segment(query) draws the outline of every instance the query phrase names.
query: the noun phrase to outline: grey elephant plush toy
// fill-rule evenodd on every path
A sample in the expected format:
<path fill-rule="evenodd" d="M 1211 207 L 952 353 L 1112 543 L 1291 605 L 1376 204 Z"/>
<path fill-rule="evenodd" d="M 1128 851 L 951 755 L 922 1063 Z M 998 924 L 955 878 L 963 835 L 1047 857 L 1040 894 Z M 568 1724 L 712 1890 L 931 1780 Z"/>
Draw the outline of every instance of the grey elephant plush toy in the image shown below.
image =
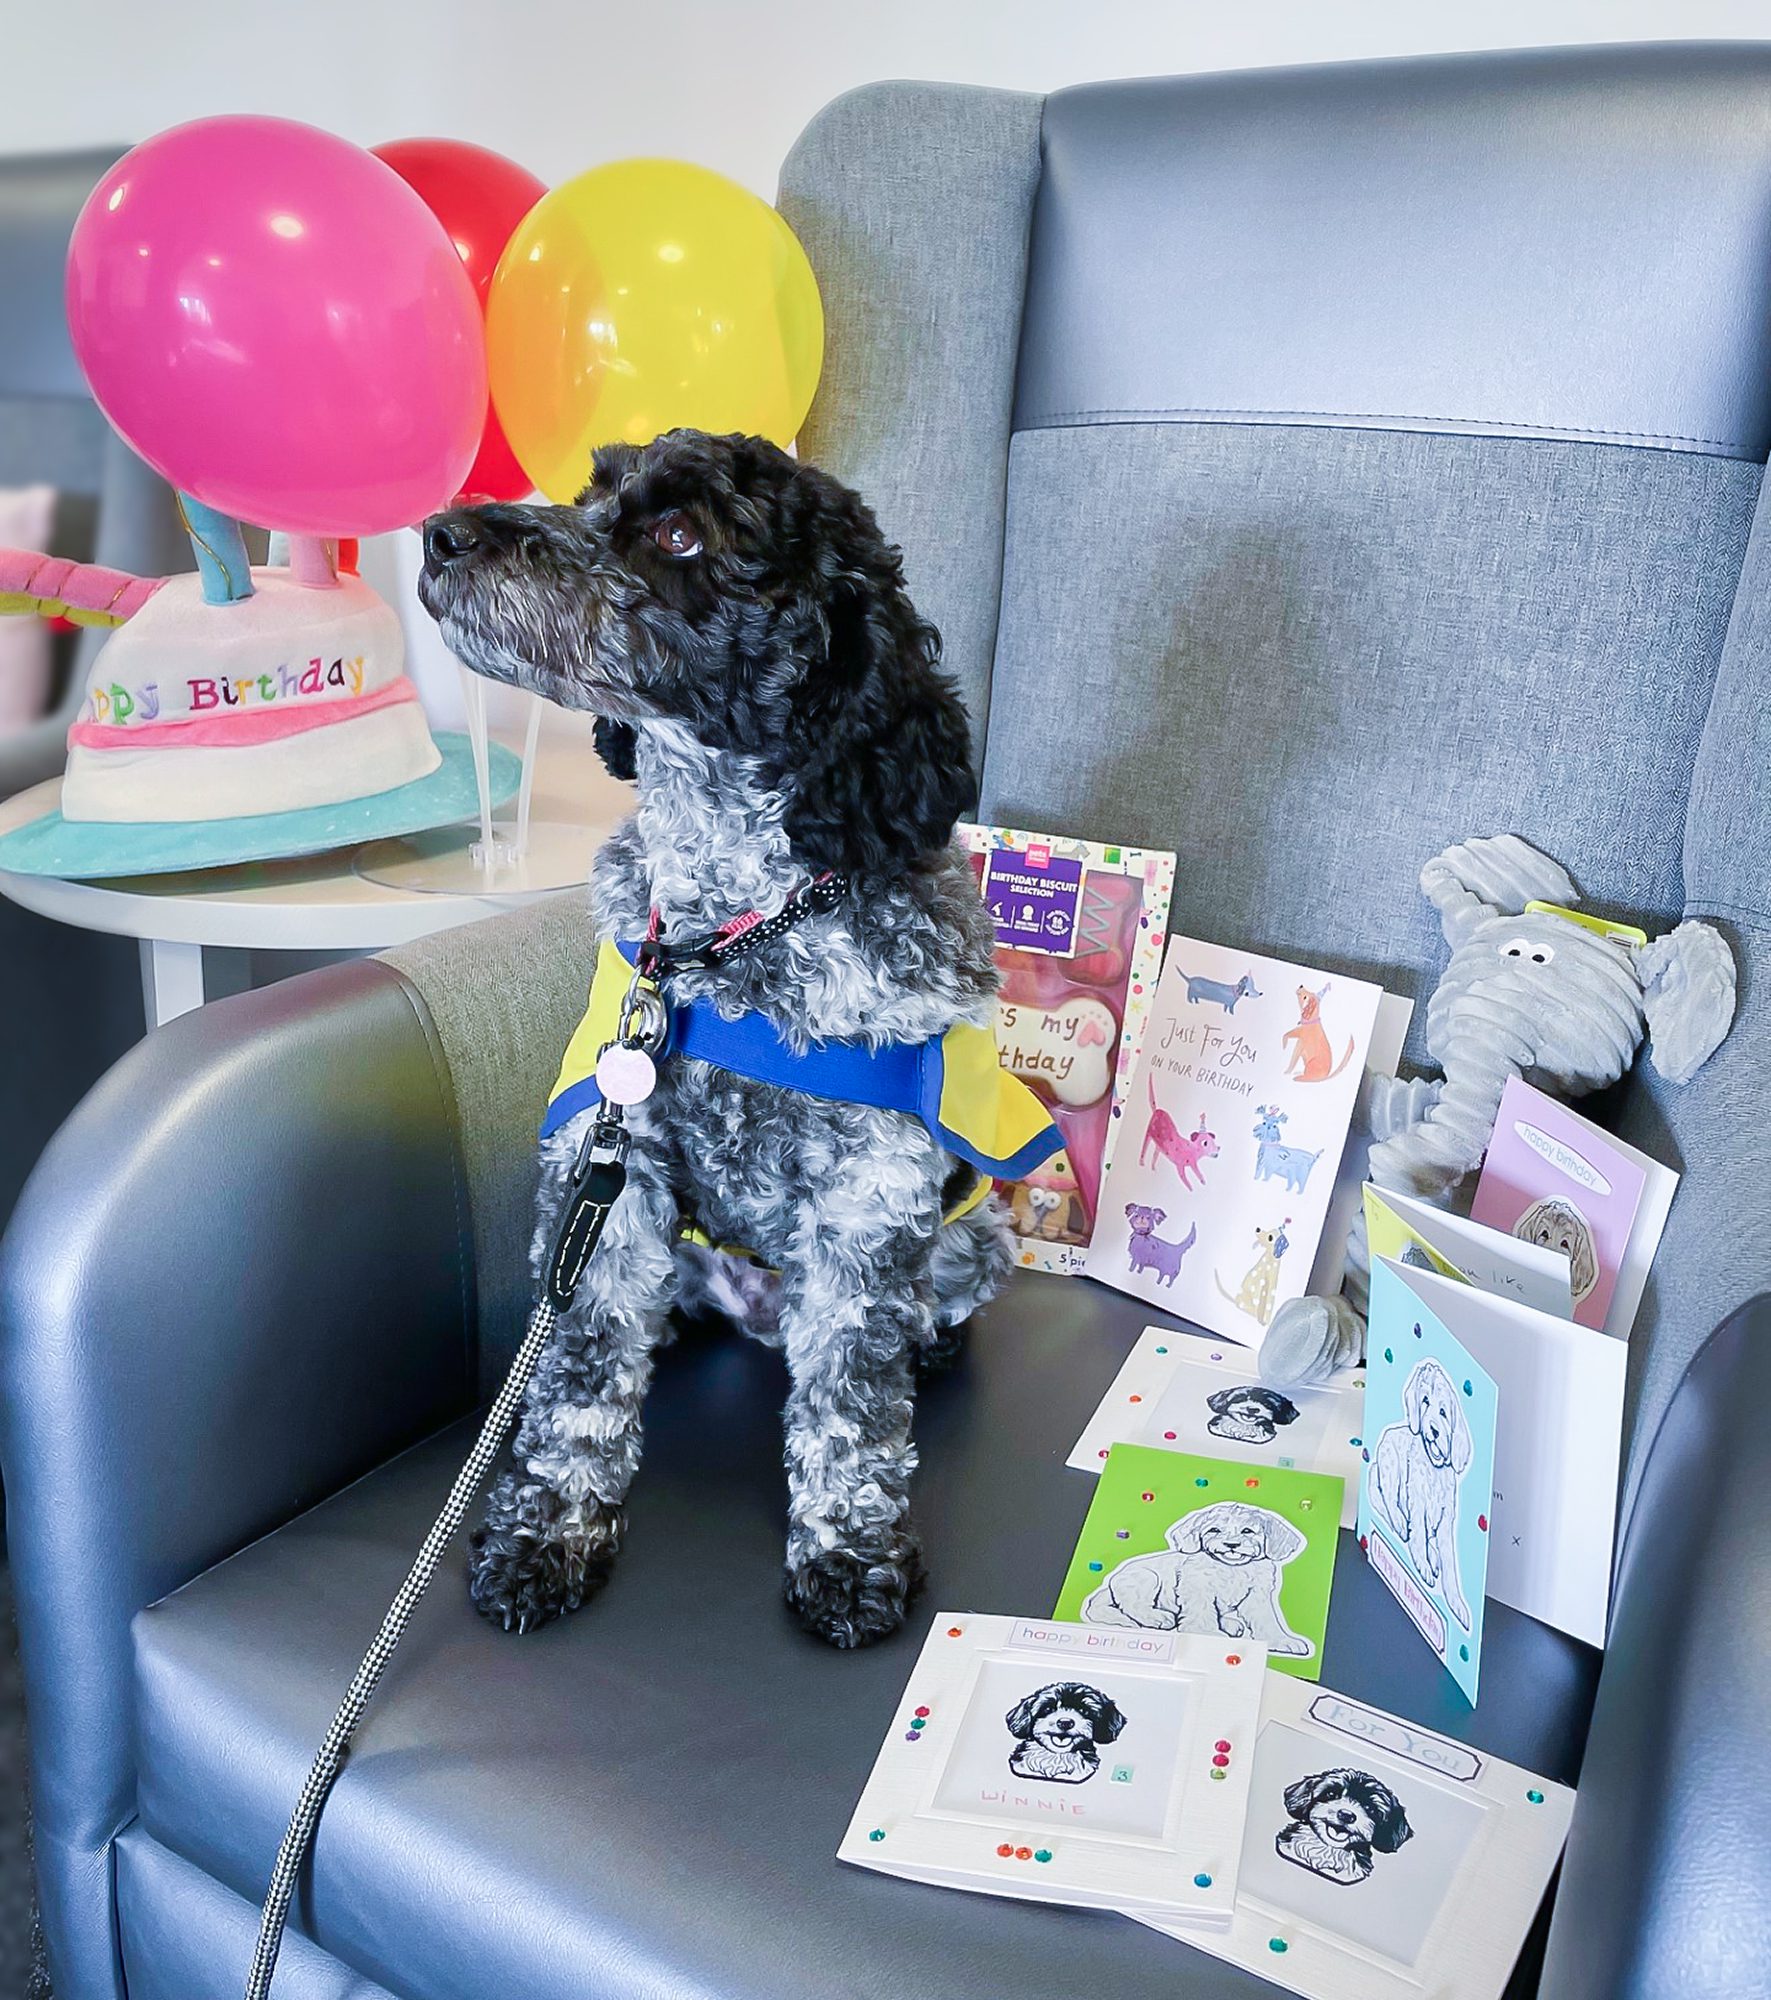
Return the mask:
<path fill-rule="evenodd" d="M 1442 1081 L 1367 1078 L 1368 1176 L 1377 1186 L 1443 1204 L 1484 1156 L 1507 1079 L 1517 1074 L 1553 1095 L 1572 1099 L 1607 1086 L 1627 1072 L 1645 1038 L 1656 1070 L 1675 1085 L 1688 1081 L 1719 1046 L 1733 1021 L 1737 973 L 1727 941 L 1708 924 L 1688 920 L 1658 939 L 1582 916 L 1574 883 L 1560 866 L 1513 834 L 1455 844 L 1422 868 L 1420 886 L 1437 911 L 1452 956 L 1427 1009 L 1426 1049 L 1443 1071 Z M 1343 1295 L 1290 1301 L 1276 1312 L 1259 1349 L 1260 1375 L 1276 1387 L 1317 1380 L 1362 1356 L 1368 1264 L 1362 1216 L 1350 1236 Z"/>

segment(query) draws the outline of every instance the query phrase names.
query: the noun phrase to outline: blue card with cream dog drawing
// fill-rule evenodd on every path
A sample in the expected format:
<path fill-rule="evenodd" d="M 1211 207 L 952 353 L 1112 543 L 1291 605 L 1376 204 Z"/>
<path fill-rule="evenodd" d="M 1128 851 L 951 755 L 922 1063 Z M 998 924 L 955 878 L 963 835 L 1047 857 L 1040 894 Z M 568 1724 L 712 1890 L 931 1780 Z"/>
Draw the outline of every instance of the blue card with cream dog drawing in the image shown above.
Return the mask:
<path fill-rule="evenodd" d="M 1404 1266 L 1380 1257 L 1372 1264 L 1358 1534 L 1367 1556 L 1473 1706 L 1477 1699 L 1492 1499 L 1498 1398 L 1495 1384 L 1416 1291 Z"/>

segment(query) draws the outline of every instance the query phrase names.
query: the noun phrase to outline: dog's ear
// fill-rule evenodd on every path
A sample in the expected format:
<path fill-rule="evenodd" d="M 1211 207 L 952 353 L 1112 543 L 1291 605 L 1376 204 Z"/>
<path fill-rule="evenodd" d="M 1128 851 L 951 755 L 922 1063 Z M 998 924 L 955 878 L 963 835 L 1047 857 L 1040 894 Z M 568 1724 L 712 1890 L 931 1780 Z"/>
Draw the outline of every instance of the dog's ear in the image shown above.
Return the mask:
<path fill-rule="evenodd" d="M 1028 1695 L 1007 1713 L 1005 1720 L 1010 1733 L 1019 1739 L 1025 1740 L 1030 1736 L 1036 1719 L 1035 1709 L 1038 1695 Z"/>
<path fill-rule="evenodd" d="M 621 781 L 632 781 L 636 775 L 636 733 L 632 726 L 598 715 L 593 726 L 593 745 L 611 776 Z"/>
<path fill-rule="evenodd" d="M 1117 1739 L 1125 1727 L 1127 1719 L 1110 1697 L 1101 1696 L 1092 1721 L 1093 1741 L 1103 1744 L 1110 1743 Z"/>
<path fill-rule="evenodd" d="M 1171 1549 L 1181 1554 L 1196 1554 L 1202 1551 L 1202 1523 L 1214 1510 L 1208 1507 L 1173 1523 L 1167 1532 L 1166 1539 Z"/>
<path fill-rule="evenodd" d="M 1161 1225 L 1166 1219 L 1166 1210 L 1158 1207 L 1150 1210 L 1153 1228 Z"/>
<path fill-rule="evenodd" d="M 1371 1842 L 1373 1849 L 1381 1853 L 1394 1853 L 1414 1834 L 1401 1802 L 1389 1788 L 1376 1780 L 1368 1780 L 1371 1788 L 1371 1802 L 1374 1826 Z"/>
<path fill-rule="evenodd" d="M 789 796 L 782 823 L 797 854 L 813 870 L 885 873 L 916 867 L 947 847 L 956 821 L 976 803 L 968 719 L 955 685 L 939 668 L 939 634 L 915 612 L 905 589 L 899 552 L 886 543 L 870 512 L 856 496 L 807 469 L 816 497 L 810 532 L 820 545 L 816 594 L 826 658 L 809 668 L 797 699 L 801 761 L 784 775 Z"/>
<path fill-rule="evenodd" d="M 1280 1426 L 1287 1426 L 1298 1420 L 1301 1413 L 1297 1405 L 1280 1391 L 1268 1389 L 1264 1391 L 1274 1423 Z"/>
<path fill-rule="evenodd" d="M 1426 1364 L 1421 1364 L 1412 1372 L 1404 1388 L 1408 1429 L 1418 1438 L 1423 1436 L 1425 1412 L 1430 1390 L 1429 1370 Z"/>
<path fill-rule="evenodd" d="M 1262 1522 L 1265 1550 L 1270 1559 L 1281 1564 L 1290 1561 L 1306 1547 L 1305 1537 L 1295 1526 L 1276 1515 L 1264 1513 Z"/>
<path fill-rule="evenodd" d="M 1206 1399 L 1208 1408 L 1215 1414 L 1220 1415 L 1224 1414 L 1233 1398 L 1245 1392 L 1238 1387 L 1230 1387 L 1211 1393 Z"/>
<path fill-rule="evenodd" d="M 1291 1819 L 1301 1821 L 1306 1819 L 1314 1803 L 1320 1779 L 1317 1773 L 1298 1778 L 1284 1790 L 1283 1800 L 1286 1811 Z"/>
<path fill-rule="evenodd" d="M 1473 1433 L 1460 1402 L 1454 1401 L 1455 1420 L 1452 1445 L 1451 1466 L 1453 1473 L 1460 1476 L 1468 1469 L 1473 1457 Z"/>

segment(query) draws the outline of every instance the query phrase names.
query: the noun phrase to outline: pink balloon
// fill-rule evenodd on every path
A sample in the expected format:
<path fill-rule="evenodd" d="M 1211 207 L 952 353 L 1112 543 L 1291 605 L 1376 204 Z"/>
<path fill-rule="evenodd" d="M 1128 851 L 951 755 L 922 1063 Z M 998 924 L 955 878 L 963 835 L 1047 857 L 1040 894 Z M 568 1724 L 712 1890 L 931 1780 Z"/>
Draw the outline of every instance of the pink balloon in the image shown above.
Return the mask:
<path fill-rule="evenodd" d="M 224 116 L 178 126 L 134 148 L 103 178 L 84 206 L 71 239 L 65 295 L 74 348 L 96 400 L 121 435 L 174 486 L 241 520 L 302 535 L 370 535 L 412 523 L 451 501 L 475 458 L 488 408 L 483 323 L 473 285 L 440 222 L 396 172 L 355 145 L 301 123 L 260 116 Z"/>

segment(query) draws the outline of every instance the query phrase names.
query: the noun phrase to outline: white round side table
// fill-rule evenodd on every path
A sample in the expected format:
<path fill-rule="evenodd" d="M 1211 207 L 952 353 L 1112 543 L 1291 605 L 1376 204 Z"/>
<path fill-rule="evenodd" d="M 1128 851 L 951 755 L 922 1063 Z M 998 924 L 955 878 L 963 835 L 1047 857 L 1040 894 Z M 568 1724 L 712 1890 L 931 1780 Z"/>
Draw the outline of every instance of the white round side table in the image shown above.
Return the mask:
<path fill-rule="evenodd" d="M 0 871 L 0 894 L 43 916 L 79 928 L 133 937 L 140 941 L 144 1010 L 150 1028 L 202 1005 L 206 997 L 204 953 L 225 950 L 366 953 L 401 944 L 532 900 L 534 891 L 455 893 L 407 889 L 359 876 L 354 867 L 356 849 L 203 871 L 80 882 Z M 585 876 L 596 848 L 632 806 L 631 788 L 609 777 L 586 739 L 572 737 L 544 744 L 536 776 L 534 810 L 537 817 L 581 825 Z M 60 780 L 50 780 L 0 803 L 0 833 L 39 817 L 58 803 Z M 582 893 L 580 887 L 540 893 Z M 462 828 L 464 843 L 475 830 Z"/>

